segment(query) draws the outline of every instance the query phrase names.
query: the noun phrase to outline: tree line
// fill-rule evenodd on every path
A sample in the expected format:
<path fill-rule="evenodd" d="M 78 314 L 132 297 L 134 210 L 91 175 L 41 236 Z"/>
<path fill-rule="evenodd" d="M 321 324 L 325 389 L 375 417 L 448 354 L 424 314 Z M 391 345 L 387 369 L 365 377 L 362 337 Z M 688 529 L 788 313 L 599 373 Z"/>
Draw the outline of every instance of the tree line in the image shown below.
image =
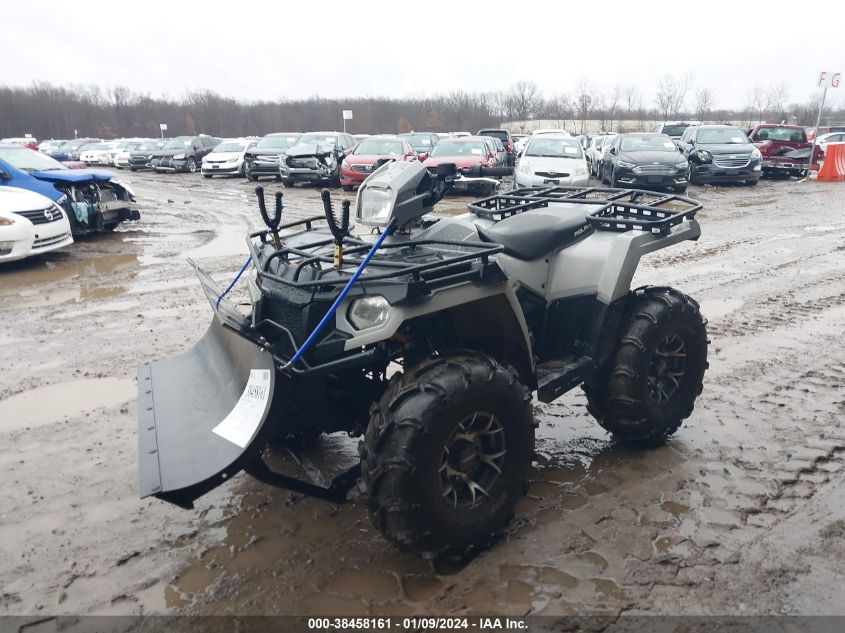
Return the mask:
<path fill-rule="evenodd" d="M 695 85 L 692 75 L 676 76 L 666 74 L 659 80 L 655 94 L 647 99 L 634 84 L 617 83 L 609 90 L 600 90 L 582 76 L 571 93 L 544 95 L 535 82 L 519 81 L 504 91 L 482 92 L 459 91 L 424 97 L 392 98 L 382 97 L 320 98 L 245 101 L 207 91 L 188 92 L 183 98 L 154 97 L 120 86 L 109 88 L 81 85 L 58 86 L 38 81 L 29 86 L 0 86 L 0 137 L 19 136 L 28 132 L 39 139 L 85 137 L 158 137 L 160 123 L 167 123 L 167 136 L 204 133 L 225 137 L 260 135 L 277 131 L 296 132 L 343 129 L 342 110 L 352 110 L 354 118 L 346 123 L 348 133 L 389 133 L 413 131 L 471 131 L 512 121 L 553 120 L 571 131 L 581 133 L 597 125 L 607 131 L 647 130 L 652 121 L 695 119 L 706 121 L 741 121 L 751 124 L 761 121 L 787 121 L 805 125 L 814 125 L 819 103 L 817 97 L 802 103 L 790 102 L 786 83 L 750 86 L 741 109 L 720 108 L 716 91 L 709 87 Z M 826 108 L 824 122 L 845 121 L 845 110 Z"/>

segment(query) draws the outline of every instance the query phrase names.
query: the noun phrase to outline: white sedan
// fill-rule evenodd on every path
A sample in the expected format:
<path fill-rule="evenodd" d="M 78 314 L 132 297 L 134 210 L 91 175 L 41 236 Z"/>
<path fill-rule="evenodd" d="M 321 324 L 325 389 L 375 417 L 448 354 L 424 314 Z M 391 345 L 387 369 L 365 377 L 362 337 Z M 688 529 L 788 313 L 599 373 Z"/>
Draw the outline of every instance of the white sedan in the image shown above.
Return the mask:
<path fill-rule="evenodd" d="M 239 139 L 227 139 L 222 141 L 208 154 L 202 159 L 201 171 L 204 177 L 209 178 L 215 175 L 226 175 L 245 176 L 245 162 L 244 157 L 247 150 L 256 146 L 257 141 L 253 139 L 237 138 Z"/>
<path fill-rule="evenodd" d="M 16 187 L 6 186 L 0 188 L 0 262 L 13 261 L 59 249 L 73 243 L 70 225 L 65 213 L 55 202 L 40 194 Z"/>
<path fill-rule="evenodd" d="M 578 140 L 568 135 L 545 133 L 532 136 L 519 156 L 514 173 L 516 187 L 547 186 L 587 186 L 589 179 L 587 162 L 582 148 Z"/>
<path fill-rule="evenodd" d="M 80 160 L 89 165 L 95 164 L 98 165 L 112 165 L 112 160 L 111 155 L 116 146 L 114 143 L 96 143 L 87 148 L 80 153 Z"/>

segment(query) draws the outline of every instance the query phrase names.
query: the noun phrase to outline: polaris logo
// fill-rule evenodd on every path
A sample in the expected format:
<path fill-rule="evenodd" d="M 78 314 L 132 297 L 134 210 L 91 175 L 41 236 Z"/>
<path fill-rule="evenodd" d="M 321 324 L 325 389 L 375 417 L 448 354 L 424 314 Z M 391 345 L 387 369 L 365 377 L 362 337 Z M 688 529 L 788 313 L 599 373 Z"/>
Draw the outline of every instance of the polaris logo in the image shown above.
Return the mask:
<path fill-rule="evenodd" d="M 573 235 L 575 237 L 577 237 L 581 235 L 588 230 L 589 230 L 590 226 L 591 225 L 587 224 L 575 231 Z"/>

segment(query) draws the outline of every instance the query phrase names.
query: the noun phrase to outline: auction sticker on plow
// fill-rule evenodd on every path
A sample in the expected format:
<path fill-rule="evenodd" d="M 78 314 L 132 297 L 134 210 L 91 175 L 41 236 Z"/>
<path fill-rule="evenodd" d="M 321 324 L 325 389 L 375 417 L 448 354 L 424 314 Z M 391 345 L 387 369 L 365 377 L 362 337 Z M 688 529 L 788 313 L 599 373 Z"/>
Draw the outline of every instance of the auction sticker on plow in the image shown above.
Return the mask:
<path fill-rule="evenodd" d="M 242 448 L 246 446 L 252 437 L 261 421 L 270 392 L 270 384 L 271 376 L 269 370 L 252 369 L 243 393 L 232 411 L 213 429 L 214 433 Z"/>

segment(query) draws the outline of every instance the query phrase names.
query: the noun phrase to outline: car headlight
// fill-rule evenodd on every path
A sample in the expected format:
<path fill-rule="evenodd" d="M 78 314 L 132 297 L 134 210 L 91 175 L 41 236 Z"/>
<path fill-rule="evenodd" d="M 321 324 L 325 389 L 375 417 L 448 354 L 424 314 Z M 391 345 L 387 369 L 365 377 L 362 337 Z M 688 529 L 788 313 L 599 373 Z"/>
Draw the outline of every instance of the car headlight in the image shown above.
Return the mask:
<path fill-rule="evenodd" d="M 15 220 L 11 218 L 4 217 L 0 217 L 0 226 L 9 226 L 13 224 L 14 224 Z"/>
<path fill-rule="evenodd" d="M 587 174 L 587 169 L 585 165 L 580 165 L 576 167 L 575 174 L 577 176 L 582 176 Z"/>
<path fill-rule="evenodd" d="M 174 161 L 175 160 L 178 160 L 185 159 L 186 156 L 183 152 L 182 154 L 178 154 L 173 156 Z"/>
<path fill-rule="evenodd" d="M 702 162 L 706 163 L 712 161 L 712 156 L 709 151 L 704 150 L 700 149 L 696 151 L 696 157 Z"/>
<path fill-rule="evenodd" d="M 620 167 L 628 169 L 633 169 L 636 165 L 633 163 L 625 161 L 619 160 L 617 163 L 618 167 Z"/>
<path fill-rule="evenodd" d="M 354 301 L 349 308 L 348 316 L 349 320 L 356 329 L 360 330 L 374 327 L 383 324 L 388 320 L 390 305 L 384 297 L 380 296 L 371 296 L 362 298 Z"/>
<path fill-rule="evenodd" d="M 677 163 L 673 167 L 677 170 L 686 170 L 688 167 L 688 163 L 687 161 L 684 161 Z"/>
<path fill-rule="evenodd" d="M 531 170 L 530 164 L 528 160 L 523 160 L 519 162 L 519 168 L 518 168 L 522 173 L 529 174 Z"/>
<path fill-rule="evenodd" d="M 392 205 L 394 197 L 391 190 L 370 186 L 372 187 L 366 187 L 360 192 L 359 199 L 359 207 L 357 211 L 357 216 L 360 221 L 367 224 L 376 225 L 386 225 L 392 209 Z"/>
<path fill-rule="evenodd" d="M 762 158 L 762 155 L 759 149 L 755 148 L 751 151 L 751 156 L 752 160 L 757 160 Z"/>
<path fill-rule="evenodd" d="M 341 166 L 345 169 L 350 169 L 351 167 L 349 163 L 345 160 L 343 160 L 341 164 Z"/>

